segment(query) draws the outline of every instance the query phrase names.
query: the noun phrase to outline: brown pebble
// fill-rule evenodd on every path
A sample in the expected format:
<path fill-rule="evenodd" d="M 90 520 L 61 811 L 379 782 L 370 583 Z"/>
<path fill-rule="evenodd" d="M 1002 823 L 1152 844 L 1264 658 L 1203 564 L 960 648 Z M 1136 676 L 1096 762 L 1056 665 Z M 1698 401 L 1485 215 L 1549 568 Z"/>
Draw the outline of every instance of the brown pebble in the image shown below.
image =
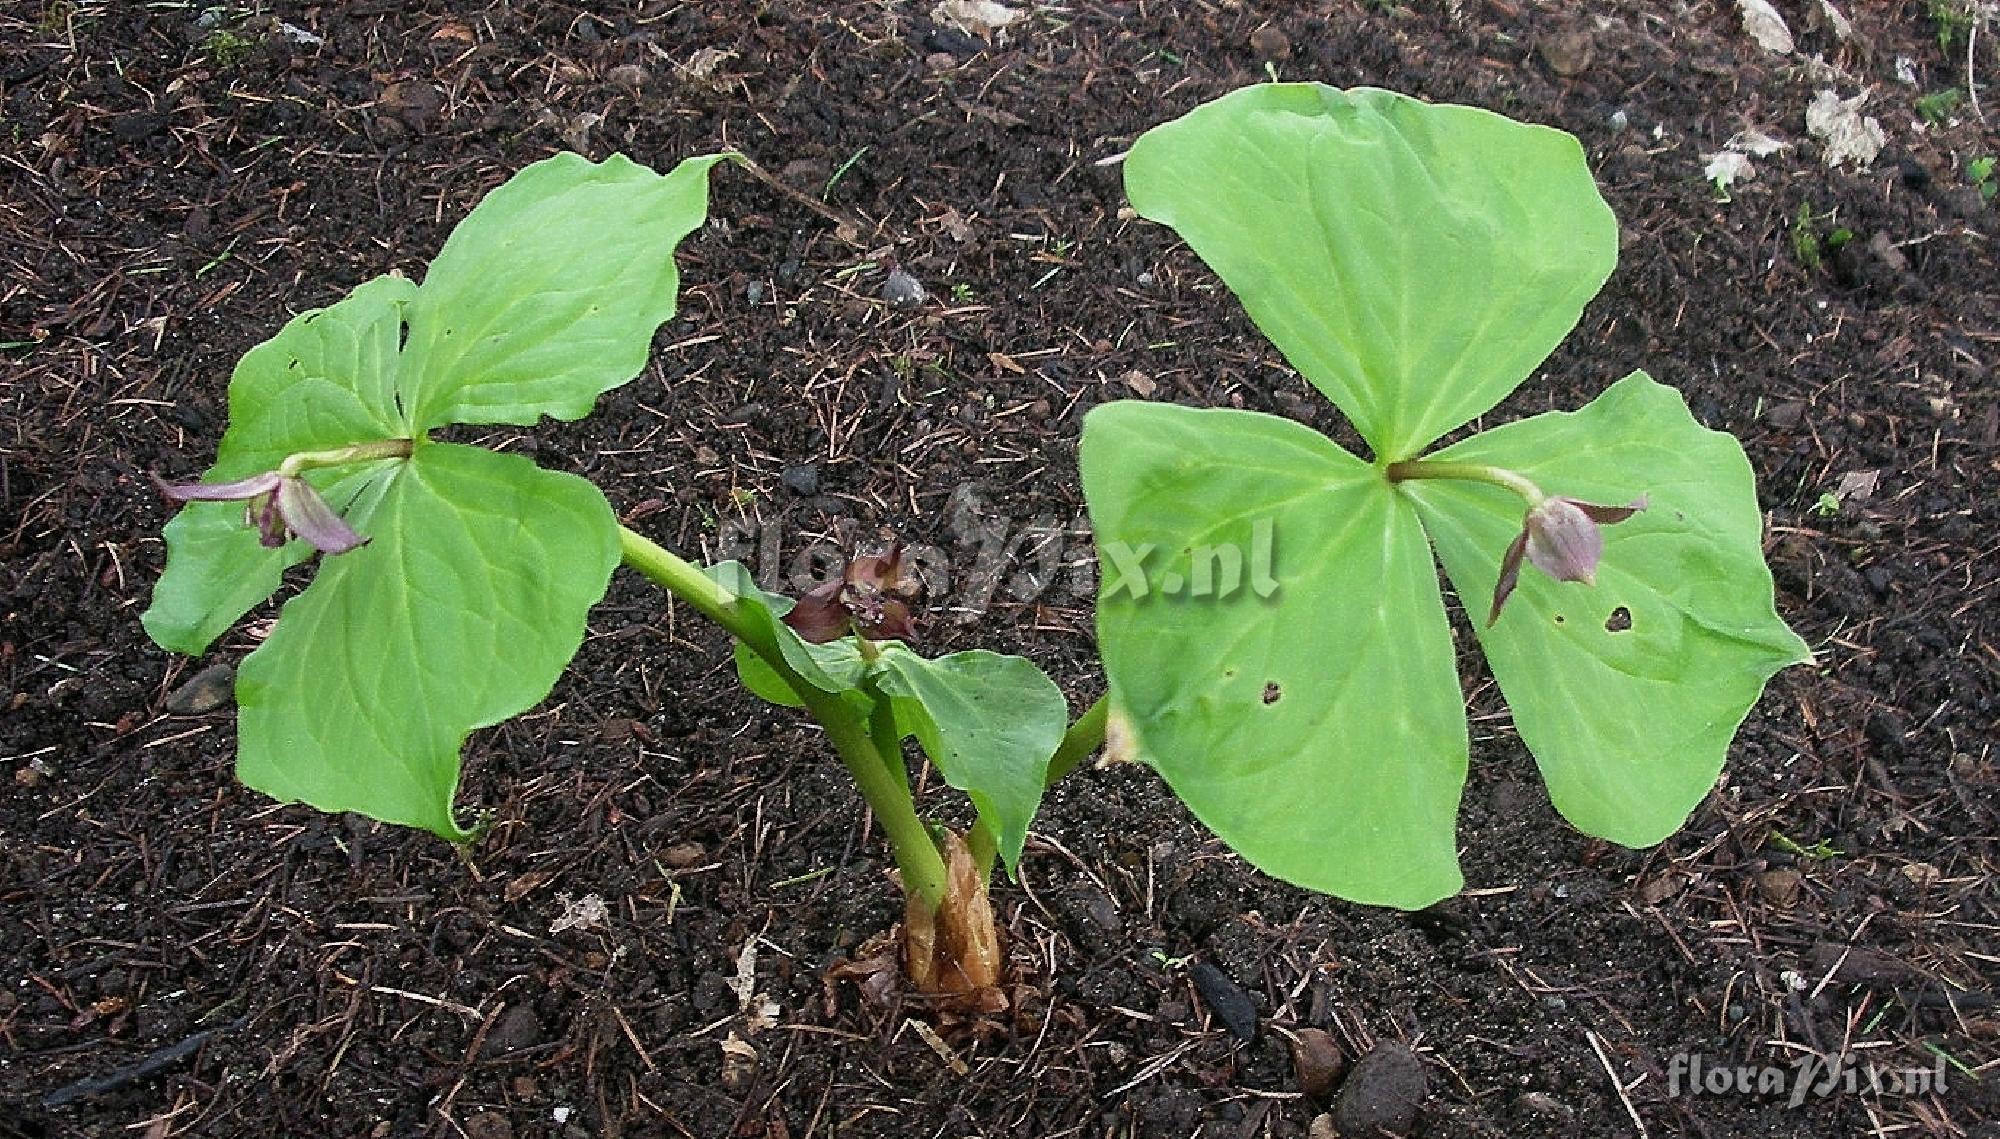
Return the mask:
<path fill-rule="evenodd" d="M 1261 26 L 1250 34 L 1250 46 L 1259 59 L 1271 61 L 1283 61 L 1291 56 L 1291 45 L 1288 36 L 1282 30 L 1267 24 Z"/>
<path fill-rule="evenodd" d="M 1797 870 L 1789 868 L 1779 868 L 1766 871 L 1758 875 L 1757 882 L 1759 891 L 1767 902 L 1780 908 L 1789 908 L 1797 901 L 1803 877 Z"/>
<path fill-rule="evenodd" d="M 1329 1103 L 1348 1067 L 1347 1057 L 1327 1031 L 1315 1028 L 1306 1028 L 1296 1031 L 1292 1043 L 1292 1054 L 1300 1090 L 1308 1099 L 1318 1103 Z"/>
<path fill-rule="evenodd" d="M 699 842 L 684 842 L 669 847 L 659 856 L 662 864 L 672 869 L 686 869 L 701 863 L 707 856 L 706 848 Z"/>
<path fill-rule="evenodd" d="M 1378 1045 L 1356 1064 L 1342 1088 L 1332 1116 L 1341 1136 L 1407 1135 L 1415 1126 L 1422 1103 L 1428 1095 L 1428 1079 L 1422 1062 L 1408 1047 L 1394 1042 Z"/>
<path fill-rule="evenodd" d="M 514 1131 L 510 1122 L 505 1115 L 498 1112 L 489 1111 L 479 1113 L 466 1119 L 462 1126 L 467 1139 L 513 1139 Z"/>
<path fill-rule="evenodd" d="M 1765 410 L 1765 419 L 1772 426 L 1780 429 L 1789 430 L 1797 427 L 1802 421 L 1807 408 L 1803 401 L 1792 400 L 1775 403 Z"/>
<path fill-rule="evenodd" d="M 223 706 L 230 701 L 233 691 L 233 669 L 228 663 L 217 663 L 202 669 L 166 698 L 165 705 L 167 711 L 176 715 L 197 715 L 207 713 Z"/>
<path fill-rule="evenodd" d="M 1537 52 L 1556 75 L 1565 78 L 1572 78 L 1581 74 L 1589 68 L 1594 56 L 1594 44 L 1588 32 L 1573 31 L 1555 35 L 1539 42 Z"/>

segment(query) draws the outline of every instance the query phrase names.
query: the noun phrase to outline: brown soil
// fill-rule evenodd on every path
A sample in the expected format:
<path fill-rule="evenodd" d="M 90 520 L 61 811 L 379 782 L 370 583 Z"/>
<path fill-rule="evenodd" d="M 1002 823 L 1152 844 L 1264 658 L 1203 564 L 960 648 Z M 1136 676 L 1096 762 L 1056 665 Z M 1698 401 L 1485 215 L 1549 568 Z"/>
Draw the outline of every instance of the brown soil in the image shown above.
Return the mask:
<path fill-rule="evenodd" d="M 2000 274 L 1966 160 L 2000 148 L 1965 100 L 1942 128 L 1918 130 L 1914 98 L 1968 81 L 1964 40 L 1942 51 L 1926 3 L 1847 2 L 1854 44 L 1784 1 L 1802 56 L 1761 52 L 1729 3 L 1435 4 L 1072 1 L 989 43 L 932 24 L 929 3 L 271 4 L 260 9 L 22 0 L 0 11 L 0 403 L 0 676 L 0 1136 L 1302 1136 L 1326 1106 L 1303 1097 L 1285 1034 L 1318 1027 L 1353 1058 L 1378 1041 L 1408 1044 L 1429 1076 L 1420 1129 L 1431 1135 L 1996 1135 L 1999 1111 L 1995 572 Z M 145 472 L 194 473 L 213 455 L 232 361 L 291 315 L 389 269 L 414 275 L 485 188 L 565 146 L 654 163 L 735 145 L 822 211 L 734 171 L 718 175 L 712 225 L 683 246 L 685 298 L 649 369 L 586 421 L 491 438 L 597 480 L 635 526 L 693 552 L 740 514 L 777 522 L 788 555 L 812 535 L 898 533 L 972 561 L 980 545 L 966 486 L 1009 531 L 1071 529 L 1080 509 L 1073 443 L 1087 407 L 1133 394 L 1336 422 L 1168 231 L 1124 217 L 1114 156 L 1141 130 L 1267 72 L 1287 78 L 1386 86 L 1561 126 L 1582 138 L 1625 231 L 1622 266 L 1569 343 L 1503 412 L 1577 406 L 1636 366 L 1684 390 L 1700 419 L 1741 435 L 1760 477 L 1782 610 L 1822 659 L 1779 676 L 1744 728 L 1724 784 L 1679 836 L 1651 852 L 1607 848 L 1561 825 L 1470 652 L 1476 747 L 1463 818 L 1468 894 L 1420 915 L 1358 908 L 1272 883 L 1226 853 L 1142 769 L 1084 771 L 1054 792 L 1018 882 L 995 889 L 1025 997 L 1017 1016 L 929 1045 L 907 1013 L 873 1007 L 823 973 L 898 915 L 885 849 L 812 729 L 735 691 L 721 638 L 621 575 L 577 664 L 544 708 L 472 741 L 461 804 L 496 821 L 467 862 L 433 838 L 273 805 L 232 782 L 229 713 L 173 714 L 166 703 L 205 663 L 237 661 L 255 642 L 240 631 L 195 663 L 151 647 L 136 622 L 164 556 Z M 1096 690 L 1088 603 L 1060 585 L 1031 600 L 959 586 L 926 626 L 938 650 L 984 645 L 1034 656 L 1083 704 Z M 1944 1092 L 1862 1087 L 1816 1098 L 1669 1095 L 1673 1056 L 1762 1066 L 1844 1051 L 1888 1068 L 1947 1068 Z M 1814 91 L 1869 86 L 1890 146 L 1870 170 L 1826 169 L 1801 120 Z M 1719 201 L 1701 157 L 1751 121 L 1799 142 Z M 729 984 L 747 943 L 778 1024 L 753 1033 Z M 1808 265 L 1794 243 L 1801 208 L 1853 240 Z M 906 313 L 876 299 L 892 261 L 926 284 L 931 299 Z M 602 924 L 551 933 L 567 902 L 596 893 L 610 909 Z M 1263 1018 L 1251 1043 L 1223 1028 L 1233 984 Z M 1851 471 L 1880 473 L 1873 494 L 1814 509 Z M 2000 73 L 1986 28 L 1974 78 Z M 756 1061 L 724 1065 L 732 1033 Z"/>

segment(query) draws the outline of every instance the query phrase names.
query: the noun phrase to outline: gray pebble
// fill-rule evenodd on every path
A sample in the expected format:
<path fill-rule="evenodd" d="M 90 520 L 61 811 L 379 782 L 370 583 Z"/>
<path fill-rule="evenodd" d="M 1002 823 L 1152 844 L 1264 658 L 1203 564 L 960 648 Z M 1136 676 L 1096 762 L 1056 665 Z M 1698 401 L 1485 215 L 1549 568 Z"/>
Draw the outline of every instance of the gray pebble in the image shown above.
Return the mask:
<path fill-rule="evenodd" d="M 216 663 L 201 670 L 166 698 L 165 705 L 167 711 L 176 715 L 197 715 L 207 713 L 225 705 L 230 701 L 233 690 L 233 669 L 228 663 Z"/>
<path fill-rule="evenodd" d="M 900 268 L 891 271 L 884 281 L 879 294 L 881 299 L 897 310 L 906 311 L 915 309 L 927 299 L 927 291 L 921 283 Z"/>
<path fill-rule="evenodd" d="M 816 465 L 811 463 L 804 463 L 787 466 L 782 472 L 781 481 L 788 490 L 800 496 L 811 496 L 818 492 L 820 481 Z"/>
<path fill-rule="evenodd" d="M 1332 1115 L 1339 1134 L 1346 1136 L 1407 1135 L 1414 1127 L 1422 1103 L 1428 1094 L 1428 1080 L 1422 1061 L 1408 1047 L 1393 1042 L 1378 1045 L 1355 1065 L 1342 1089 Z"/>

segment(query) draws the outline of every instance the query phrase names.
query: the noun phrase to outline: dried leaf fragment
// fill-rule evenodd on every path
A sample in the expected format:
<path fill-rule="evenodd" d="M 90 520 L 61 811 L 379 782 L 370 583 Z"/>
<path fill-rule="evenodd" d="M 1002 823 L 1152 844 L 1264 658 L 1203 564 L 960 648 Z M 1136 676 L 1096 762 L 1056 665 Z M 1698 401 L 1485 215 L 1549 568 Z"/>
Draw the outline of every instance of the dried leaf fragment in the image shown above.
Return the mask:
<path fill-rule="evenodd" d="M 986 885 L 962 837 L 947 831 L 941 844 L 947 871 L 945 897 L 934 910 L 913 893 L 906 902 L 905 932 L 905 971 L 915 989 L 926 994 L 959 995 L 998 988 L 1000 957 L 997 934 Z"/>
<path fill-rule="evenodd" d="M 1825 143 L 1824 162 L 1829 166 L 1850 163 L 1863 169 L 1871 165 L 1886 142 L 1885 134 L 1877 119 L 1860 114 L 1860 109 L 1869 96 L 1865 91 L 1851 99 L 1843 100 L 1832 89 L 1818 92 L 1806 112 L 1807 133 Z"/>
<path fill-rule="evenodd" d="M 1781 14 L 1766 0 L 1737 0 L 1745 31 L 1767 51 L 1778 54 L 1791 54 L 1795 47 L 1794 38 Z"/>

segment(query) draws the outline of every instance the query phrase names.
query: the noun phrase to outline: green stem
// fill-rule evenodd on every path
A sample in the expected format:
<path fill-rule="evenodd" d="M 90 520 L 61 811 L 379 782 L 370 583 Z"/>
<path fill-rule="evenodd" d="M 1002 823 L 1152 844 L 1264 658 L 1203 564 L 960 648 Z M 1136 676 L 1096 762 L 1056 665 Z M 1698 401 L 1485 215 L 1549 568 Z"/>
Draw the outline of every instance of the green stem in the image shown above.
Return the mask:
<path fill-rule="evenodd" d="M 1509 490 L 1523 498 L 1531 510 L 1548 496 L 1533 482 L 1515 471 L 1489 465 L 1435 460 L 1406 460 L 1390 464 L 1386 470 L 1390 482 L 1423 479 L 1437 479 L 1482 482 Z"/>
<path fill-rule="evenodd" d="M 1049 763 L 1044 785 L 1052 785 L 1072 771 L 1079 763 L 1104 745 L 1108 712 L 1108 693 L 1101 696 L 1069 727 Z"/>
<path fill-rule="evenodd" d="M 945 895 L 946 873 L 941 853 L 915 808 L 906 773 L 898 780 L 876 742 L 864 715 L 836 694 L 822 691 L 803 679 L 788 662 L 769 629 L 737 606 L 737 596 L 694 566 L 633 530 L 620 526 L 621 555 L 624 563 L 687 603 L 751 649 L 796 693 L 822 728 L 888 836 L 903 879 L 903 889 L 935 909 Z"/>
<path fill-rule="evenodd" d="M 360 443 L 332 449 L 292 453 L 279 464 L 278 473 L 288 478 L 296 476 L 307 470 L 382 459 L 409 458 L 414 446 L 412 439 L 387 439 Z"/>

